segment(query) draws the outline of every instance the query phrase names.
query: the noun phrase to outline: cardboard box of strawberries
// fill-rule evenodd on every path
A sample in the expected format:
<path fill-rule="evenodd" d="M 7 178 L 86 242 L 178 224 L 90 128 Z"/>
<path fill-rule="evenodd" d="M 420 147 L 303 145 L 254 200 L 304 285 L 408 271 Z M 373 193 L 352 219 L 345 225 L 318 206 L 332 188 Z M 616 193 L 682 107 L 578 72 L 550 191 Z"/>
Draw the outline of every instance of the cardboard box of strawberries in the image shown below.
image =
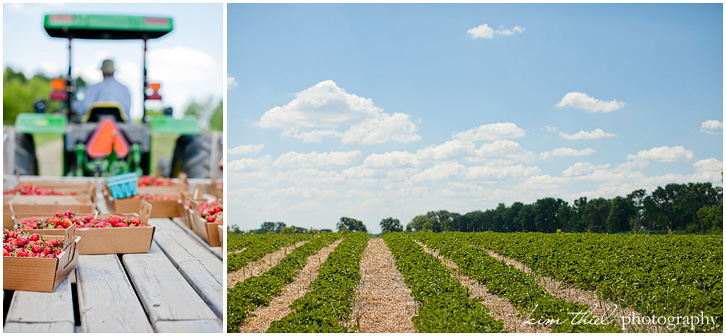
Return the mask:
<path fill-rule="evenodd" d="M 58 236 L 15 230 L 8 230 L 4 228 L 3 251 L 3 289 L 44 292 L 53 292 L 76 266 L 79 252 L 78 245 L 82 238 L 75 235 L 75 225 L 71 225 L 68 229 L 64 230 L 64 235 Z"/>
<path fill-rule="evenodd" d="M 93 214 L 79 215 L 70 210 L 64 212 L 60 211 L 51 216 L 42 216 L 32 215 L 14 216 L 15 229 L 26 232 L 50 235 L 57 235 L 62 234 L 71 227 L 75 227 L 75 231 L 78 236 L 83 237 L 83 241 L 79 245 L 80 255 L 97 254 L 147 253 L 150 249 L 152 243 L 155 227 L 149 224 L 148 220 L 152 207 L 150 203 L 142 201 L 138 213 L 126 214 Z"/>

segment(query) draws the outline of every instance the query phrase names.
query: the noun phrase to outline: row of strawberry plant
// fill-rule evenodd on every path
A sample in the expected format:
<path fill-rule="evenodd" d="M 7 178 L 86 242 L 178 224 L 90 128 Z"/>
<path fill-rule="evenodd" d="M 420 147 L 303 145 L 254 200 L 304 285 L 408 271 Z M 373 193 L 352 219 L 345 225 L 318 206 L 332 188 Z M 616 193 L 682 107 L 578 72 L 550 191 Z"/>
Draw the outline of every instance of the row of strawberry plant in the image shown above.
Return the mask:
<path fill-rule="evenodd" d="M 692 325 L 695 331 L 721 331 L 723 315 L 723 236 L 683 235 L 643 235 L 623 234 L 613 235 L 578 233 L 558 234 L 524 233 L 511 234 L 491 233 L 478 233 L 469 236 L 469 240 L 479 246 L 488 248 L 524 263 L 535 271 L 585 289 L 596 290 L 601 297 L 626 306 L 631 306 L 646 316 L 711 316 L 716 323 Z M 682 332 L 691 329 L 691 325 L 680 325 Z"/>
<path fill-rule="evenodd" d="M 360 281 L 359 264 L 369 238 L 367 234 L 361 233 L 354 233 L 346 236 L 342 243 L 338 245 L 321 267 L 316 280 L 312 282 L 309 292 L 292 303 L 290 307 L 293 311 L 281 320 L 273 322 L 267 332 L 296 332 L 333 333 L 349 331 L 346 327 L 341 324 L 349 320 L 352 310 L 356 287 Z"/>
<path fill-rule="evenodd" d="M 267 254 L 302 241 L 311 239 L 312 235 L 308 234 L 268 234 L 266 235 L 257 235 L 261 238 L 256 239 L 246 247 L 246 249 L 240 252 L 231 254 L 227 256 L 227 272 L 235 271 L 247 265 L 249 262 L 257 260 Z"/>
<path fill-rule="evenodd" d="M 242 282 L 236 283 L 234 287 L 228 290 L 227 303 L 227 332 L 238 332 L 238 326 L 249 316 L 251 312 L 259 306 L 268 304 L 275 296 L 279 295 L 283 287 L 293 281 L 296 273 L 307 264 L 307 258 L 317 252 L 325 246 L 342 237 L 342 235 L 334 233 L 326 233 L 318 236 L 296 249 L 284 258 L 276 265 L 262 275 L 251 277 Z"/>
<path fill-rule="evenodd" d="M 590 307 L 560 299 L 553 296 L 542 288 L 533 277 L 505 263 L 490 256 L 483 249 L 467 245 L 459 233 L 436 234 L 432 233 L 417 233 L 413 237 L 454 262 L 462 271 L 466 275 L 485 285 L 490 292 L 508 299 L 519 311 L 521 316 L 529 323 L 547 322 L 555 332 L 618 332 L 615 321 L 604 320 L 600 321 L 595 317 L 584 315 L 589 311 Z"/>
<path fill-rule="evenodd" d="M 227 234 L 227 252 L 232 252 L 240 250 L 249 246 L 264 236 L 260 235 L 244 234 Z"/>
<path fill-rule="evenodd" d="M 395 264 L 404 277 L 404 281 L 411 290 L 414 298 L 418 303 L 418 315 L 411 319 L 419 332 L 434 332 L 441 333 L 464 332 L 501 332 L 503 324 L 489 316 L 489 311 L 477 300 L 469 298 L 470 294 L 467 288 L 453 278 L 450 270 L 435 257 L 427 253 L 407 235 L 402 233 L 390 233 L 382 236 L 396 260 Z"/>

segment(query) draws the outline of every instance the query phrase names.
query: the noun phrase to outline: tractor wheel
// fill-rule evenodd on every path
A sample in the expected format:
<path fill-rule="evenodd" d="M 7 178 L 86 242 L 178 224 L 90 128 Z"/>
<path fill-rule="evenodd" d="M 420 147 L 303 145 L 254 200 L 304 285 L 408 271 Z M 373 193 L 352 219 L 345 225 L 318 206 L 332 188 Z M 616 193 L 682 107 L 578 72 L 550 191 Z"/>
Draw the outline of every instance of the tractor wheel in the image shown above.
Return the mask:
<path fill-rule="evenodd" d="M 170 178 L 171 176 L 172 165 L 171 162 L 172 158 L 167 156 L 163 156 L 165 157 L 162 157 L 157 160 L 156 171 L 163 177 Z"/>
<path fill-rule="evenodd" d="M 178 138 L 172 159 L 171 176 L 178 176 L 179 172 L 184 172 L 190 178 L 205 178 L 209 177 L 209 170 L 211 150 L 211 141 L 208 136 L 200 135 L 201 136 L 183 135 Z"/>
<path fill-rule="evenodd" d="M 21 175 L 38 175 L 38 164 L 36 156 L 34 142 L 32 134 L 25 134 L 20 133 L 16 134 L 15 147 L 15 172 Z"/>

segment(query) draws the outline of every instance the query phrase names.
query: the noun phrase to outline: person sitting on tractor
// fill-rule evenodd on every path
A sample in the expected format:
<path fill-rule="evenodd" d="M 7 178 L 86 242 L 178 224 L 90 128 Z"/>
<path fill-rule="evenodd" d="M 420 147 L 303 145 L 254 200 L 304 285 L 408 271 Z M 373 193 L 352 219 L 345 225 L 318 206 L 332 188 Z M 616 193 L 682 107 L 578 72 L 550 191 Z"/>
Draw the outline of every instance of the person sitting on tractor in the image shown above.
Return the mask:
<path fill-rule="evenodd" d="M 90 109 L 100 108 L 105 109 L 111 108 L 119 110 L 117 117 L 122 121 L 127 123 L 131 122 L 129 111 L 131 100 L 130 92 L 128 88 L 114 78 L 115 68 L 113 60 L 107 59 L 103 61 L 100 69 L 103 75 L 103 80 L 87 88 L 85 92 L 85 97 L 83 101 L 79 102 L 77 112 L 84 121 L 90 121 L 88 117 L 92 118 Z"/>

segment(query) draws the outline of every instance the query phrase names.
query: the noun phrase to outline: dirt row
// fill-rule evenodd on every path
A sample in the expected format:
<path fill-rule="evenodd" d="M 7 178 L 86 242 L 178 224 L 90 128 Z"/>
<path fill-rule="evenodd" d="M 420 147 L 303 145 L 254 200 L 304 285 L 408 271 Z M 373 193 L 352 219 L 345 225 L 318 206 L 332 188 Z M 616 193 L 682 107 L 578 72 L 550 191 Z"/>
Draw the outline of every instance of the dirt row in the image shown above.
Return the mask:
<path fill-rule="evenodd" d="M 276 265 L 286 256 L 292 252 L 296 248 L 306 243 L 307 241 L 299 242 L 291 246 L 284 247 L 279 250 L 267 254 L 257 261 L 252 262 L 236 271 L 230 272 L 227 273 L 227 288 L 232 288 L 238 282 L 242 282 L 248 278 L 263 274 Z"/>
<path fill-rule="evenodd" d="M 327 259 L 330 254 L 343 240 L 340 239 L 324 247 L 314 255 L 308 257 L 306 265 L 297 274 L 292 283 L 283 287 L 281 294 L 273 299 L 268 306 L 261 306 L 252 312 L 254 316 L 247 319 L 241 324 L 239 329 L 240 333 L 264 332 L 269 328 L 271 323 L 281 319 L 288 315 L 291 311 L 289 307 L 292 302 L 304 296 L 309 290 L 310 284 L 315 280 L 322 265 Z"/>

